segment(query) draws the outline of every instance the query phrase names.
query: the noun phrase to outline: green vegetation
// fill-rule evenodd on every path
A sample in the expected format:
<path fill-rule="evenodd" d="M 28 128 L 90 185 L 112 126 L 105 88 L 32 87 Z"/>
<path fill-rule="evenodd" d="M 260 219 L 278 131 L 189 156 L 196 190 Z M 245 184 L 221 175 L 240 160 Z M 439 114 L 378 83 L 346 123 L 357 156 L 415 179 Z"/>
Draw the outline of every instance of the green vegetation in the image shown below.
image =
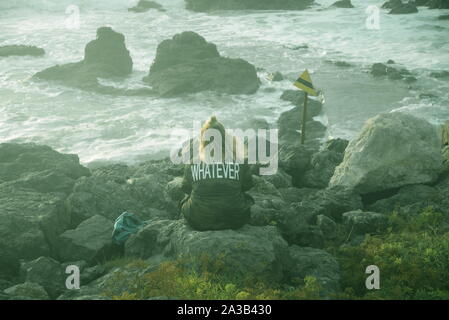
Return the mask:
<path fill-rule="evenodd" d="M 335 241 L 326 249 L 336 256 L 339 261 L 341 270 L 341 292 L 330 298 L 337 299 L 449 299 L 449 229 L 445 216 L 429 207 L 415 217 L 398 212 L 390 214 L 390 227 L 384 233 L 376 235 L 367 235 L 362 243 L 356 246 L 342 245 L 347 239 L 347 235 L 342 232 L 340 241 Z M 220 259 L 212 261 L 205 259 L 200 270 L 193 271 L 185 261 L 166 262 L 143 274 L 135 271 L 148 268 L 147 262 L 139 260 L 120 259 L 106 263 L 108 268 L 120 267 L 121 269 L 110 278 L 103 294 L 114 299 L 147 299 L 153 297 L 175 297 L 181 299 L 319 299 L 323 297 L 322 290 L 314 277 L 307 277 L 293 286 L 287 286 L 256 279 L 241 279 L 222 276 Z M 365 286 L 366 275 L 365 268 L 369 265 L 377 265 L 380 269 L 380 290 L 367 290 Z"/>
<path fill-rule="evenodd" d="M 429 207 L 417 216 L 408 216 L 394 211 L 390 217 L 390 227 L 385 233 L 374 236 L 367 236 L 361 246 L 343 247 L 334 252 L 338 257 L 342 273 L 341 285 L 344 291 L 336 297 L 342 299 L 449 299 L 449 234 L 446 221 L 443 215 Z M 366 290 L 365 285 L 366 276 L 365 268 L 369 265 L 377 265 L 380 270 L 380 290 Z"/>

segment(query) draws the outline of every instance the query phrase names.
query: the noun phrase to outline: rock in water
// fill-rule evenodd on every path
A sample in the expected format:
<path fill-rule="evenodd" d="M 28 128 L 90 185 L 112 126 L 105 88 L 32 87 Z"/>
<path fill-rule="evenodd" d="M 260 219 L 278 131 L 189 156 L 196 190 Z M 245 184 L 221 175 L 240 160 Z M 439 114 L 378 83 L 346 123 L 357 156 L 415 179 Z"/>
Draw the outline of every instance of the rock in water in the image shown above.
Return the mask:
<path fill-rule="evenodd" d="M 429 9 L 449 9 L 449 0 L 430 0 L 428 4 L 429 5 Z"/>
<path fill-rule="evenodd" d="M 283 269 L 289 259 L 287 243 L 282 238 L 275 227 L 268 226 L 264 227 L 245 226 L 238 230 L 207 231 L 201 232 L 193 230 L 182 220 L 175 221 L 163 220 L 157 220 L 149 224 L 135 235 L 131 236 L 125 244 L 125 255 L 146 259 L 157 254 L 163 254 L 168 257 L 175 258 L 182 258 L 195 269 L 200 269 L 202 264 L 219 260 L 223 266 L 224 273 L 246 277 L 257 276 L 268 277 L 279 281 L 283 274 Z"/>
<path fill-rule="evenodd" d="M 418 10 L 415 4 L 411 3 L 405 3 L 407 4 L 402 4 L 394 7 L 390 10 L 389 14 L 406 14 L 417 13 L 418 11 Z"/>
<path fill-rule="evenodd" d="M 0 57 L 17 56 L 41 56 L 45 54 L 45 53 L 44 49 L 35 46 L 17 45 L 9 45 L 5 46 L 0 46 Z"/>
<path fill-rule="evenodd" d="M 315 1 L 311 0 L 186 0 L 186 8 L 193 11 L 206 12 L 216 10 L 303 10 L 309 7 Z"/>
<path fill-rule="evenodd" d="M 128 9 L 128 11 L 140 13 L 141 12 L 145 12 L 150 10 L 151 9 L 155 9 L 159 11 L 165 11 L 162 6 L 158 3 L 153 1 L 141 0 L 139 0 L 138 4 L 137 5 L 133 7 Z"/>
<path fill-rule="evenodd" d="M 344 8 L 354 8 L 350 0 L 339 0 L 332 4 L 333 7 Z"/>
<path fill-rule="evenodd" d="M 133 62 L 125 45 L 125 37 L 120 33 L 116 32 L 109 27 L 102 27 L 97 29 L 97 38 L 88 43 L 85 48 L 85 56 L 83 60 L 75 63 L 70 63 L 51 67 L 35 74 L 34 78 L 57 81 L 69 86 L 90 90 L 97 90 L 106 89 L 109 87 L 101 87 L 98 83 L 97 78 L 120 77 L 129 75 L 132 71 Z"/>
<path fill-rule="evenodd" d="M 382 5 L 383 10 L 384 9 L 392 9 L 396 7 L 401 6 L 403 4 L 401 0 L 390 0 L 386 2 Z"/>
<path fill-rule="evenodd" d="M 184 32 L 174 36 L 172 39 L 165 40 L 160 43 L 157 49 L 156 57 L 150 69 L 149 75 L 142 80 L 148 83 L 162 96 L 167 97 L 203 91 L 215 91 L 220 93 L 235 94 L 253 94 L 258 90 L 260 83 L 254 66 L 244 60 L 227 58 L 220 56 L 215 45 L 206 41 L 203 37 L 193 32 Z"/>
<path fill-rule="evenodd" d="M 76 229 L 66 231 L 60 235 L 57 250 L 62 261 L 68 261 L 85 260 L 89 262 L 96 262 L 101 261 L 109 256 L 111 252 L 112 240 L 113 222 L 104 217 L 99 215 L 96 215 L 82 222 Z"/>
<path fill-rule="evenodd" d="M 411 184 L 430 183 L 435 181 L 442 167 L 441 142 L 436 128 L 426 121 L 404 113 L 395 112 L 382 114 L 368 120 L 357 138 L 351 141 L 346 149 L 343 161 L 336 169 L 329 186 L 343 185 L 352 188 L 360 194 L 372 193 L 392 189 Z"/>

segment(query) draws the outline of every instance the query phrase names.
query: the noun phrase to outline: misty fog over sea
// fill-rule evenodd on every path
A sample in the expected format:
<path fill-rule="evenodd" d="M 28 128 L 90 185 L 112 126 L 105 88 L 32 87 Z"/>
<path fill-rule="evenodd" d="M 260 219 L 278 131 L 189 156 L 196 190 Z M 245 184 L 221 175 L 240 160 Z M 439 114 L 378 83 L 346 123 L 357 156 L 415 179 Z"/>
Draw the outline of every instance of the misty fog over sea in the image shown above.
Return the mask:
<path fill-rule="evenodd" d="M 368 118 L 385 111 L 400 110 L 422 117 L 433 123 L 441 123 L 449 118 L 449 78 L 435 78 L 430 76 L 431 72 L 449 70 L 449 21 L 437 20 L 437 15 L 449 14 L 449 10 L 430 10 L 420 6 L 418 14 L 388 15 L 387 11 L 380 9 L 379 29 L 368 29 L 366 23 L 368 5 L 381 7 L 383 0 L 353 0 L 354 9 L 328 8 L 334 0 L 318 0 L 319 5 L 303 11 L 231 11 L 208 14 L 187 11 L 183 0 L 160 0 L 166 11 L 151 10 L 143 13 L 133 13 L 126 10 L 137 2 L 128 0 L 89 1 L 85 0 L 0 0 L 0 45 L 19 44 L 34 45 L 45 49 L 46 53 L 43 57 L 0 57 L 0 142 L 34 142 L 48 145 L 61 152 L 78 154 L 82 163 L 87 164 L 96 161 L 122 161 L 128 163 L 165 155 L 170 148 L 187 138 L 183 129 L 191 129 L 194 121 L 204 121 L 213 113 L 230 128 L 238 128 L 240 123 L 253 118 L 263 118 L 274 127 L 280 113 L 292 107 L 291 103 L 278 99 L 285 89 L 294 89 L 291 83 L 306 68 L 310 70 L 315 86 L 323 90 L 326 101 L 321 119 L 327 123 L 329 137 L 352 138 Z M 159 43 L 182 31 L 194 31 L 216 45 L 222 55 L 246 60 L 257 67 L 262 84 L 258 92 L 252 95 L 228 95 L 206 92 L 170 99 L 153 97 L 104 95 L 43 81 L 30 80 L 33 74 L 54 65 L 78 61 L 83 58 L 85 44 L 95 38 L 96 29 L 102 26 L 109 26 L 126 36 L 126 44 L 134 63 L 132 75 L 124 80 L 101 80 L 102 84 L 125 88 L 139 88 L 144 86 L 142 78 L 147 75 Z M 372 63 L 385 62 L 390 59 L 411 72 L 418 81 L 410 83 L 373 77 L 369 72 Z M 69 25 L 70 10 L 66 11 L 69 6 L 79 7 L 79 26 Z M 273 82 L 268 79 L 268 74 L 279 71 L 286 77 L 283 81 Z M 346 67 L 335 65 L 337 61 L 349 63 Z"/>

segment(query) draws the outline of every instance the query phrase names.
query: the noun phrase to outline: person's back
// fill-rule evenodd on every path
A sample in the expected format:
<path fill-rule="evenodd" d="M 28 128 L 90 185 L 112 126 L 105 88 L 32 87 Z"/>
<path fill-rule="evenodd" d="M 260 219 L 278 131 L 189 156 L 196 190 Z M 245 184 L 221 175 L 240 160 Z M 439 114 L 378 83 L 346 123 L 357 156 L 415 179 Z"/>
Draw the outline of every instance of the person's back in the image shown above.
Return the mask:
<path fill-rule="evenodd" d="M 200 157 L 201 161 L 187 165 L 185 169 L 182 187 L 185 193 L 191 195 L 182 202 L 182 213 L 190 225 L 197 230 L 210 230 L 233 229 L 239 228 L 249 221 L 250 217 L 250 207 L 254 203 L 252 198 L 244 192 L 251 188 L 253 184 L 249 165 L 236 161 L 234 152 L 232 158 L 228 159 L 224 157 L 222 162 L 209 162 L 204 159 L 204 148 L 207 144 L 203 138 L 204 131 L 211 128 L 216 129 L 224 136 L 224 129 L 214 116 L 203 127 L 200 144 Z"/>

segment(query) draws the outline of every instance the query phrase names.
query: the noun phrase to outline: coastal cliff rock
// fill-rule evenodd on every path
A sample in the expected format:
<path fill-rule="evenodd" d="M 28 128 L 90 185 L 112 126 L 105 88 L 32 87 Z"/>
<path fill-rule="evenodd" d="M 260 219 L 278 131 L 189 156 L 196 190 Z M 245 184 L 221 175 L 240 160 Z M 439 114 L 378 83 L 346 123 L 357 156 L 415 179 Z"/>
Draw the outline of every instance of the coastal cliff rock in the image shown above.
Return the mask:
<path fill-rule="evenodd" d="M 230 94 L 253 94 L 258 90 L 260 83 L 255 67 L 243 59 L 233 59 L 220 56 L 215 45 L 207 41 L 201 36 L 193 32 L 184 32 L 176 35 L 171 39 L 164 40 L 158 46 L 155 60 L 151 66 L 149 75 L 143 80 L 151 85 L 158 94 L 164 97 L 168 97 L 203 91 L 212 91 Z"/>

